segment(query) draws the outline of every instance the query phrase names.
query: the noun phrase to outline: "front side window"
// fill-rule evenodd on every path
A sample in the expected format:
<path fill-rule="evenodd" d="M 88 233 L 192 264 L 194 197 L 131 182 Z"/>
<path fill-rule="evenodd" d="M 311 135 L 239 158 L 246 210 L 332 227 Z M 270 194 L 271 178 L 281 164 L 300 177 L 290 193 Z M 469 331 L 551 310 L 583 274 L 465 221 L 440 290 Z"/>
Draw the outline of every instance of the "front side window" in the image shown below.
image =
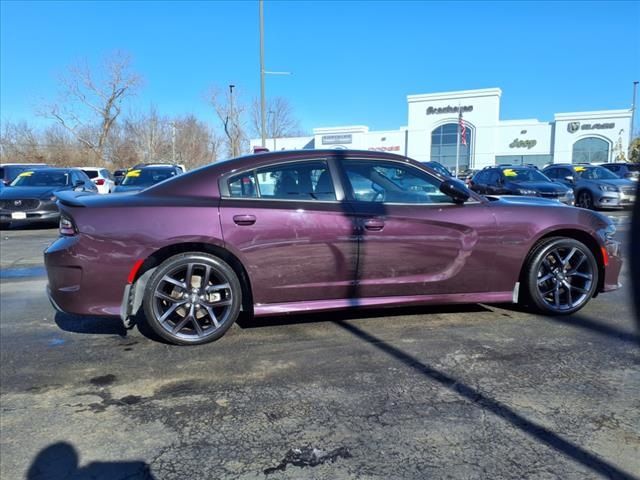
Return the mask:
<path fill-rule="evenodd" d="M 500 172 L 496 170 L 491 170 L 489 174 L 488 181 L 487 183 L 490 185 L 497 185 L 500 183 L 501 177 Z"/>
<path fill-rule="evenodd" d="M 357 160 L 344 160 L 343 164 L 351 189 L 351 196 L 357 201 L 367 202 L 406 203 L 426 204 L 433 203 L 453 203 L 452 199 L 439 191 L 440 180 L 413 167 L 400 164 L 375 161 Z"/>

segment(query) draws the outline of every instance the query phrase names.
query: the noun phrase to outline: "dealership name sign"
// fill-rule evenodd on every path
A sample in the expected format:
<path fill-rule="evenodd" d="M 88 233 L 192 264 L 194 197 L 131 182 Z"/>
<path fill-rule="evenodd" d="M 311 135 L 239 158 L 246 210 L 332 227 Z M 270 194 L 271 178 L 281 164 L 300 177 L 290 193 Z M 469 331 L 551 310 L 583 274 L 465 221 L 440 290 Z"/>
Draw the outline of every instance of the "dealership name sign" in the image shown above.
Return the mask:
<path fill-rule="evenodd" d="M 581 124 L 577 122 L 569 122 L 567 126 L 568 133 L 574 133 L 580 130 L 593 130 L 608 129 L 612 129 L 616 126 L 614 122 L 609 123 Z"/>
<path fill-rule="evenodd" d="M 534 147 L 537 143 L 537 141 L 535 140 L 521 140 L 516 138 L 513 141 L 509 146 L 511 148 L 525 148 L 530 149 Z"/>
<path fill-rule="evenodd" d="M 321 138 L 321 143 L 324 145 L 331 145 L 348 144 L 352 144 L 352 134 L 337 134 L 335 135 L 323 135 Z"/>
<path fill-rule="evenodd" d="M 428 107 L 426 111 L 427 115 L 435 114 L 456 113 L 460 112 L 464 113 L 465 112 L 469 112 L 473 111 L 473 106 L 469 105 L 470 106 L 449 106 L 443 107 Z"/>

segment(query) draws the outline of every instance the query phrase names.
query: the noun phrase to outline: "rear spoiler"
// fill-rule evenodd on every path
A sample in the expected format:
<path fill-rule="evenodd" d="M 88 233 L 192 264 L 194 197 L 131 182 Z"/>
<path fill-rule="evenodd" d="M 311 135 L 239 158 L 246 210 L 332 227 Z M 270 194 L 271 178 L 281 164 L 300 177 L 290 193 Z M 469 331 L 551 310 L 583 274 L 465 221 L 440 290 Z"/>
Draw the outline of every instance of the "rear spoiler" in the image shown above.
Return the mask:
<path fill-rule="evenodd" d="M 81 200 L 82 197 L 94 195 L 93 193 L 89 192 L 60 191 L 62 192 L 56 192 L 54 193 L 60 203 L 63 205 L 74 207 L 84 207 L 86 206 Z"/>

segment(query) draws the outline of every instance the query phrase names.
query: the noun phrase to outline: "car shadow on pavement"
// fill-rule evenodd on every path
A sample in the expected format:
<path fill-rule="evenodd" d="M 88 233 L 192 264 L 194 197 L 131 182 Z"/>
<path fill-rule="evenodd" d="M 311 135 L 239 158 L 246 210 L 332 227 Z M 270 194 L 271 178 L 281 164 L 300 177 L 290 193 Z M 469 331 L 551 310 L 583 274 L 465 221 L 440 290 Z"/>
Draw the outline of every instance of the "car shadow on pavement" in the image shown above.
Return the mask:
<path fill-rule="evenodd" d="M 625 331 L 616 326 L 606 324 L 602 322 L 594 320 L 585 316 L 581 313 L 576 313 L 566 316 L 543 316 L 544 320 L 576 328 L 579 328 L 618 340 L 640 346 L 640 335 L 631 331 Z M 495 305 L 498 307 L 507 310 L 511 310 L 521 312 L 530 313 L 527 309 L 516 304 L 507 304 L 505 305 Z M 635 328 L 634 324 L 631 328 Z"/>
<path fill-rule="evenodd" d="M 349 310 L 343 310 L 312 313 L 300 313 L 267 317 L 254 317 L 248 314 L 241 314 L 236 323 L 242 328 L 255 328 L 296 324 L 314 323 L 332 321 L 387 317 L 455 313 L 469 313 L 490 312 L 488 308 L 478 304 L 463 304 L 459 305 L 448 305 L 388 308 L 356 308 Z"/>
<path fill-rule="evenodd" d="M 56 442 L 42 449 L 35 457 L 26 474 L 26 480 L 61 480 L 65 479 L 82 480 L 107 479 L 112 480 L 127 479 L 154 480 L 155 477 L 151 474 L 149 465 L 143 461 L 105 462 L 92 462 L 83 467 L 79 467 L 79 456 L 74 446 L 66 442 Z"/>
<path fill-rule="evenodd" d="M 423 362 L 402 350 L 354 325 L 342 320 L 335 320 L 334 324 L 338 326 L 386 354 L 402 363 L 408 368 L 465 399 L 484 411 L 497 417 L 544 445 L 570 458 L 576 462 L 594 472 L 607 478 L 624 479 L 634 480 L 634 476 L 600 458 L 581 447 L 563 438 L 545 426 L 529 420 L 507 405 L 462 382 L 458 379 Z"/>
<path fill-rule="evenodd" d="M 65 331 L 73 333 L 111 335 L 118 335 L 123 337 L 127 335 L 127 331 L 124 327 L 121 319 L 117 317 L 93 317 L 77 316 L 65 313 L 57 312 L 55 316 L 55 322 L 59 328 Z"/>

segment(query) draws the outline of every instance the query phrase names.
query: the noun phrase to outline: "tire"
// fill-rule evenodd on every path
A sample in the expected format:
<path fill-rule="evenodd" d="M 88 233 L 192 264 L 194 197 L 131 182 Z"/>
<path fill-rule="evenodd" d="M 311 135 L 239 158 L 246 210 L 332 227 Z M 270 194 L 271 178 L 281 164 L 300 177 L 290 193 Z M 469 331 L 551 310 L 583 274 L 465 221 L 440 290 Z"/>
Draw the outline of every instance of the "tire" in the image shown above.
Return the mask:
<path fill-rule="evenodd" d="M 594 203 L 592 194 L 587 190 L 583 190 L 578 193 L 576 200 L 576 206 L 587 209 L 594 209 Z"/>
<path fill-rule="evenodd" d="M 176 255 L 163 262 L 150 277 L 144 292 L 143 307 L 148 326 L 161 338 L 171 343 L 179 345 L 197 345 L 211 342 L 223 336 L 237 319 L 242 302 L 242 289 L 238 277 L 233 269 L 225 262 L 219 258 L 209 254 L 197 252 L 189 252 Z M 190 286 L 186 280 L 189 275 L 191 279 Z"/>
<path fill-rule="evenodd" d="M 596 290 L 598 283 L 598 267 L 594 255 L 586 245 L 574 239 L 563 237 L 554 237 L 539 242 L 532 250 L 527 259 L 523 279 L 525 283 L 524 296 L 524 302 L 530 304 L 541 313 L 555 315 L 565 315 L 573 313 L 581 309 L 592 297 Z"/>

